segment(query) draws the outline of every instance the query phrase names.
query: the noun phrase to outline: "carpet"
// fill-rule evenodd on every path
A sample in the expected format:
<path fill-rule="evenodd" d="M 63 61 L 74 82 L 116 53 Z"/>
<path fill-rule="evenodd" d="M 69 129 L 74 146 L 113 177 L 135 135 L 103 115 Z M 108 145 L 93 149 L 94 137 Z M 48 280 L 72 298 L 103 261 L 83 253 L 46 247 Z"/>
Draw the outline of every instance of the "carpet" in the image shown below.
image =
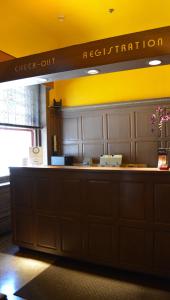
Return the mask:
<path fill-rule="evenodd" d="M 95 266 L 90 264 L 86 264 L 78 262 L 62 259 L 57 261 L 19 290 L 14 294 L 28 300 L 170 300 L 170 281 L 165 279 L 156 278 L 151 276 L 115 270 L 111 268 Z"/>

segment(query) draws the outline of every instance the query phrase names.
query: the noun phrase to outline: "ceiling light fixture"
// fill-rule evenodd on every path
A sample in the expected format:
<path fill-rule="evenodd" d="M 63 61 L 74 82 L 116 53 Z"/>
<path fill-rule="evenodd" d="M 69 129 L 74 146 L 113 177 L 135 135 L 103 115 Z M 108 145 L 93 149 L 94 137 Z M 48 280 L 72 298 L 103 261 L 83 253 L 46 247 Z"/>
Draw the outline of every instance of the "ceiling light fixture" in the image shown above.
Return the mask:
<path fill-rule="evenodd" d="M 99 72 L 99 70 L 95 69 L 91 69 L 87 71 L 88 74 L 93 75 L 100 73 Z"/>
<path fill-rule="evenodd" d="M 64 15 L 59 15 L 58 18 L 59 21 L 62 22 L 64 21 L 65 17 Z"/>
<path fill-rule="evenodd" d="M 114 9 L 113 8 L 109 8 L 108 11 L 109 13 L 113 13 L 114 11 Z"/>
<path fill-rule="evenodd" d="M 160 60 L 151 60 L 150 62 L 149 60 L 149 65 L 154 66 L 159 65 L 163 62 Z"/>

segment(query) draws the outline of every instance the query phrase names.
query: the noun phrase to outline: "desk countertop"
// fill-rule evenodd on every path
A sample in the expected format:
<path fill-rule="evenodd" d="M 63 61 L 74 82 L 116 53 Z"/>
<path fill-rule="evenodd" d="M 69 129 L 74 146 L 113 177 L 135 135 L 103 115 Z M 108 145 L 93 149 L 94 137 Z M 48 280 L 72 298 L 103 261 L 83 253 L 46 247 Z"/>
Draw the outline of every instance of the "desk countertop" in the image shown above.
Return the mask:
<path fill-rule="evenodd" d="M 102 167 L 98 165 L 90 166 L 77 165 L 71 166 L 56 166 L 46 165 L 43 165 L 39 166 L 33 166 L 15 167 L 11 167 L 10 169 L 12 170 L 13 168 L 17 169 L 20 168 L 25 169 L 23 168 L 30 169 L 44 169 L 63 170 L 73 170 L 95 171 L 99 172 L 103 171 L 116 172 L 154 172 L 158 173 L 158 172 L 170 174 L 170 171 L 168 170 L 160 170 L 157 168 L 146 168 L 126 167 Z"/>

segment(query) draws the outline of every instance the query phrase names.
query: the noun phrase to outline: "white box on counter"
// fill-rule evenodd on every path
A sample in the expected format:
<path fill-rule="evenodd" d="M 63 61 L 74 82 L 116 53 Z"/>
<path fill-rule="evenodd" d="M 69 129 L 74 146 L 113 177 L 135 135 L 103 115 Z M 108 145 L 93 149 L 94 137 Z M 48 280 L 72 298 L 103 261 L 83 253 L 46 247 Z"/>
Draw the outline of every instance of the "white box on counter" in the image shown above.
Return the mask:
<path fill-rule="evenodd" d="M 100 165 L 103 166 L 120 166 L 122 163 L 122 154 L 119 154 L 115 155 L 104 155 L 100 156 Z"/>

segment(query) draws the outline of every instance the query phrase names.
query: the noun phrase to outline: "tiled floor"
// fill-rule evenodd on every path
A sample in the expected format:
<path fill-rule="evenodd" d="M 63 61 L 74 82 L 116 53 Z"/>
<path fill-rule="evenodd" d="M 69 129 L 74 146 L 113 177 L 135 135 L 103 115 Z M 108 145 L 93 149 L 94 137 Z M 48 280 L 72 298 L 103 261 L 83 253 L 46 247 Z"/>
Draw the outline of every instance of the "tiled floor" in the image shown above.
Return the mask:
<path fill-rule="evenodd" d="M 47 268 L 54 261 L 55 257 L 53 256 L 42 254 L 38 254 L 34 252 L 30 251 L 25 252 L 20 250 L 17 246 L 13 245 L 11 241 L 11 235 L 0 237 L 0 292 L 6 294 L 9 300 L 17 300 L 22 299 L 13 295 L 15 292 L 31 280 Z"/>

